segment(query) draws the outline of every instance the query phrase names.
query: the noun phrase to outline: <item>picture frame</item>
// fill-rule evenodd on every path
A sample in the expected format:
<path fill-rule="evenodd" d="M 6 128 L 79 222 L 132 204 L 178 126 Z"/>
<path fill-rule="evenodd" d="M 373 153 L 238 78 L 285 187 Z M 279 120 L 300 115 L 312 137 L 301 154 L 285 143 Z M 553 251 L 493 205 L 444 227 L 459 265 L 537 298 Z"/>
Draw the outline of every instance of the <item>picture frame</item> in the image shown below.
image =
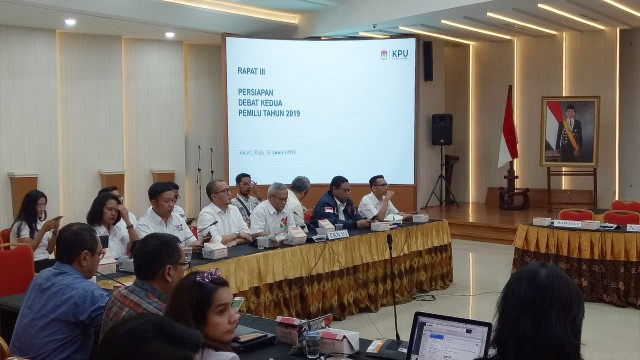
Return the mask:
<path fill-rule="evenodd" d="M 598 162 L 599 119 L 600 103 L 600 96 L 544 96 L 541 103 L 540 167 L 574 167 L 597 168 Z"/>

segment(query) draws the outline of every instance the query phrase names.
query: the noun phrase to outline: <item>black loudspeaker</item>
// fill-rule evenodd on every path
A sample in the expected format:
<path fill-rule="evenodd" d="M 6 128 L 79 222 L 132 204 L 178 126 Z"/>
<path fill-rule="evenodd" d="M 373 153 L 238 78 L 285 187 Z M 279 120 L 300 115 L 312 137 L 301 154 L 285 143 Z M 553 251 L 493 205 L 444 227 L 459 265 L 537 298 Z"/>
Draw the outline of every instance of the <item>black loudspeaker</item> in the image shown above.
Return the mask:
<path fill-rule="evenodd" d="M 423 54 L 424 76 L 424 81 L 433 81 L 433 49 L 431 41 L 423 41 Z"/>
<path fill-rule="evenodd" d="M 453 114 L 432 114 L 432 145 L 452 145 L 452 128 Z"/>

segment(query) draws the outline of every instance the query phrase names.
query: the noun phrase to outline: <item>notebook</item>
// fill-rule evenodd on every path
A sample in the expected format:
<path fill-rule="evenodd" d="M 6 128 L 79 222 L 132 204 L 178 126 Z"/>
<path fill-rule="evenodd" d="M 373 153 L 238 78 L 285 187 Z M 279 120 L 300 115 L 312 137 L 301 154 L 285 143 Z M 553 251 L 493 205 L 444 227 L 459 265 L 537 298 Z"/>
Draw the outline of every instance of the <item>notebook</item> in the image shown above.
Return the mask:
<path fill-rule="evenodd" d="M 232 342 L 232 347 L 235 352 L 241 352 L 264 347 L 271 345 L 275 342 L 276 338 L 274 334 L 269 333 L 258 330 L 240 325 L 238 325 L 235 332 L 235 336 Z"/>
<path fill-rule="evenodd" d="M 486 322 L 421 312 L 415 312 L 406 360 L 472 360 L 487 356 L 492 328 L 492 323 Z"/>

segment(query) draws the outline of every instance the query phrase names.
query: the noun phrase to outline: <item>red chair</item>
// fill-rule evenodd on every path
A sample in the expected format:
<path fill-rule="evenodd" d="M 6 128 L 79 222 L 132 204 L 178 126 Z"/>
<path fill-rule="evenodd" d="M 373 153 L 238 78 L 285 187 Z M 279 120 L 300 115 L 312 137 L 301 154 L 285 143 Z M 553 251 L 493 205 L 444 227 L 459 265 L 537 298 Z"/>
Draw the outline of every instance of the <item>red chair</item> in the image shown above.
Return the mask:
<path fill-rule="evenodd" d="M 623 210 L 613 210 L 605 212 L 604 217 L 604 222 L 606 223 L 615 224 L 624 227 L 629 224 L 640 224 L 640 214 L 636 212 Z"/>
<path fill-rule="evenodd" d="M 615 200 L 614 200 L 611 205 L 611 210 L 623 210 L 640 212 L 640 201 Z"/>
<path fill-rule="evenodd" d="M 0 244 L 0 247 L 4 247 L 6 251 L 0 251 L 0 296 L 6 296 L 16 294 L 25 293 L 35 274 L 34 267 L 33 251 L 29 245 L 21 243 L 12 243 L 10 244 Z"/>
<path fill-rule="evenodd" d="M 11 228 L 7 228 L 0 231 L 0 244 L 9 243 L 10 235 Z"/>
<path fill-rule="evenodd" d="M 592 211 L 584 209 L 564 209 L 559 212 L 558 216 L 560 220 L 568 220 L 577 221 L 590 220 L 594 220 L 594 215 Z"/>
<path fill-rule="evenodd" d="M 304 219 L 305 223 L 308 223 L 311 219 L 313 213 L 313 209 L 309 209 L 305 211 L 304 215 Z"/>

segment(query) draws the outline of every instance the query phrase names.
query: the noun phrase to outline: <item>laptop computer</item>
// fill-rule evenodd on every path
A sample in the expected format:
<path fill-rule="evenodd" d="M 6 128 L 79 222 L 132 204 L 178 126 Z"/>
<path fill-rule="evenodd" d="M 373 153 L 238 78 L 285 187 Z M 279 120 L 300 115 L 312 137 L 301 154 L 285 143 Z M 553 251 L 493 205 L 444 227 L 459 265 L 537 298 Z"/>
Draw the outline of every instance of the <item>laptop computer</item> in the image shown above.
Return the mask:
<path fill-rule="evenodd" d="M 415 312 L 406 359 L 407 360 L 473 360 L 478 358 L 487 357 L 492 329 L 492 323 L 443 315 L 420 312 Z"/>
<path fill-rule="evenodd" d="M 232 349 L 237 353 L 263 347 L 272 345 L 276 340 L 276 335 L 262 331 L 244 326 L 238 325 L 235 332 L 235 336 L 232 342 Z"/>

